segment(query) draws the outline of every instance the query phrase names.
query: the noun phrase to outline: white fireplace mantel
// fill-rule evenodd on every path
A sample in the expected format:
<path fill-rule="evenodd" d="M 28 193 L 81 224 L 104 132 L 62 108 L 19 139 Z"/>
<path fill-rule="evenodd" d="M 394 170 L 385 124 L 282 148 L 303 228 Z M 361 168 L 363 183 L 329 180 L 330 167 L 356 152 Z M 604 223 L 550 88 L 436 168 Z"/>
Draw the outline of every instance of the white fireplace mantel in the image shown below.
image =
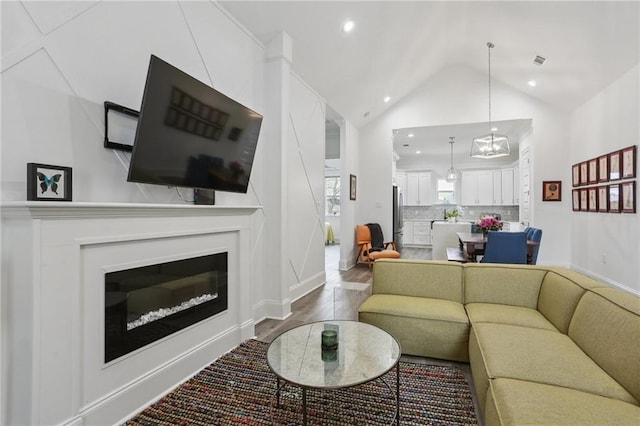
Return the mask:
<path fill-rule="evenodd" d="M 3 203 L 0 207 L 3 212 L 3 217 L 18 217 L 27 215 L 35 219 L 71 219 L 91 217 L 129 217 L 133 216 L 148 217 L 160 217 L 169 215 L 182 216 L 198 216 L 209 215 L 213 216 L 234 215 L 251 215 L 262 206 L 225 206 L 181 204 L 116 203 L 78 202 L 56 202 L 28 201 L 26 202 L 13 202 Z"/>
<path fill-rule="evenodd" d="M 1 423 L 38 425 L 51 424 L 115 424 L 125 419 L 244 340 L 254 335 L 253 301 L 252 246 L 255 237 L 251 218 L 260 206 L 207 206 L 193 205 L 59 202 L 17 202 L 2 204 L 2 319 L 3 327 L 2 390 L 5 398 Z M 104 272 L 215 253 L 228 252 L 228 310 L 108 363 L 104 363 Z"/>

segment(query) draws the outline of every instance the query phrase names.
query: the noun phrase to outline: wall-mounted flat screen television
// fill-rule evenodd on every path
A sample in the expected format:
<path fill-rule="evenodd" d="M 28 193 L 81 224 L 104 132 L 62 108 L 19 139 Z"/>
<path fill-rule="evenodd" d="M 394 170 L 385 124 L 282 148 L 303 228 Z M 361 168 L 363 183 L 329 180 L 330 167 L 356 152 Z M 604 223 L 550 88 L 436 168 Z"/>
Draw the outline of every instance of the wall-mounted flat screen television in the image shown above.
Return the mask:
<path fill-rule="evenodd" d="M 132 153 L 127 181 L 172 186 L 211 189 L 223 191 L 246 193 L 253 163 L 262 120 L 262 116 L 152 54 L 150 61 Z"/>

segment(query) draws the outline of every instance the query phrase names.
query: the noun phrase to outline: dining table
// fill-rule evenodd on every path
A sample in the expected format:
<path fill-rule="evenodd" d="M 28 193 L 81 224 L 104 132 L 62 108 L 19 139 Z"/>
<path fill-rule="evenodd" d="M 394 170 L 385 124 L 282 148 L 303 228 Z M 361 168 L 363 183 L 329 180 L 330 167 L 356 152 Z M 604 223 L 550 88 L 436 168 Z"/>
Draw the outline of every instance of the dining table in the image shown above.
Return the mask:
<path fill-rule="evenodd" d="M 456 234 L 459 240 L 460 249 L 466 256 L 468 262 L 477 262 L 477 256 L 484 253 L 484 247 L 487 241 L 487 237 L 481 233 L 459 232 Z M 539 245 L 539 242 L 527 240 L 527 264 L 533 264 L 533 256 L 535 247 Z"/>

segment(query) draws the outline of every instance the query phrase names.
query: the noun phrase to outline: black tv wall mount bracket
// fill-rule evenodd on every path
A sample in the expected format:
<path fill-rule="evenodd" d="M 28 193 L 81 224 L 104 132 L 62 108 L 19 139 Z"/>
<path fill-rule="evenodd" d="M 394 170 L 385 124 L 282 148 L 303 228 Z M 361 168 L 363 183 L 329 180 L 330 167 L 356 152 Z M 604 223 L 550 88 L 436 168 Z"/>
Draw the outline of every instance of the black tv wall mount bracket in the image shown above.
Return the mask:
<path fill-rule="evenodd" d="M 105 124 L 104 137 L 104 147 L 107 148 L 122 150 L 131 152 L 133 148 L 133 139 L 127 143 L 126 141 L 122 141 L 116 142 L 109 139 L 109 112 L 112 111 L 119 114 L 119 115 L 137 121 L 140 112 L 109 101 L 105 101 L 104 104 L 105 115 L 104 120 Z"/>

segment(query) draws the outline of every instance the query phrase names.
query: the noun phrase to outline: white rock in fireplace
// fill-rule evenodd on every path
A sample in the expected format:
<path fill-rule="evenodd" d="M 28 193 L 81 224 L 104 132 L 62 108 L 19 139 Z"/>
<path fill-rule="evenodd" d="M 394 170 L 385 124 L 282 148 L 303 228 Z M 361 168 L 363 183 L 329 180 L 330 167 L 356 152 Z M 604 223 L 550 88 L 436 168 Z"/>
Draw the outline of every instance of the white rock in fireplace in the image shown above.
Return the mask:
<path fill-rule="evenodd" d="M 251 260 L 251 216 L 258 207 L 248 207 L 28 202 L 3 206 L 3 243 L 12 249 L 3 253 L 3 265 L 8 266 L 2 297 L 7 324 L 3 331 L 7 332 L 3 371 L 8 372 L 7 414 L 5 418 L 9 424 L 114 424 L 124 419 L 244 340 L 254 335 L 251 268 L 242 264 Z M 226 310 L 127 354 L 105 363 L 105 273 L 222 252 L 228 254 L 228 306 Z"/>

